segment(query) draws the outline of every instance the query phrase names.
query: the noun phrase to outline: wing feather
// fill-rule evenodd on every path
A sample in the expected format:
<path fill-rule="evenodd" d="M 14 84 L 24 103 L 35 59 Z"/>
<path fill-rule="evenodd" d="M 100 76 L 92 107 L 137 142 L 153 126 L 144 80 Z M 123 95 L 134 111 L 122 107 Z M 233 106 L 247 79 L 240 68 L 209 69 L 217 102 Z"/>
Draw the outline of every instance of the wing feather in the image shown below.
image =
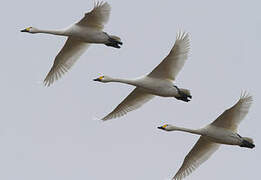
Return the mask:
<path fill-rule="evenodd" d="M 184 160 L 182 165 L 178 171 L 175 175 L 172 180 L 180 180 L 184 178 L 194 171 L 197 168 L 208 159 L 209 159 L 212 154 L 219 148 L 220 144 L 219 144 L 212 142 L 201 136 L 197 142 L 191 150 L 187 155 Z"/>
<path fill-rule="evenodd" d="M 108 22 L 110 14 L 111 7 L 110 6 L 107 2 L 97 2 L 94 7 L 92 11 L 85 14 L 85 16 L 77 23 L 75 24 L 82 26 L 86 26 L 95 28 L 101 30 L 103 29 L 105 24 Z"/>
<path fill-rule="evenodd" d="M 233 106 L 225 111 L 214 121 L 210 124 L 219 127 L 225 128 L 231 130 L 235 132 L 237 132 L 237 130 L 238 126 L 243 119 L 244 119 L 248 112 L 251 106 L 253 99 L 253 97 L 245 92 L 241 94 L 241 96 L 237 103 Z"/>
<path fill-rule="evenodd" d="M 50 86 L 54 81 L 59 79 L 65 73 L 70 69 L 77 60 L 85 51 L 88 48 L 89 44 L 87 43 L 76 40 L 69 37 L 66 42 L 65 44 L 56 57 L 54 61 L 53 65 L 51 69 L 44 80 L 44 84 L 47 86 Z"/>
<path fill-rule="evenodd" d="M 110 113 L 101 120 L 107 120 L 123 116 L 129 112 L 137 109 L 150 100 L 155 96 L 153 95 L 148 93 L 139 88 L 135 88 L 117 107 Z"/>
<path fill-rule="evenodd" d="M 158 78 L 175 80 L 175 79 L 177 75 L 184 65 L 187 58 L 190 47 L 190 42 L 188 33 L 183 32 L 181 32 L 177 34 L 176 42 L 168 55 L 148 76 Z"/>

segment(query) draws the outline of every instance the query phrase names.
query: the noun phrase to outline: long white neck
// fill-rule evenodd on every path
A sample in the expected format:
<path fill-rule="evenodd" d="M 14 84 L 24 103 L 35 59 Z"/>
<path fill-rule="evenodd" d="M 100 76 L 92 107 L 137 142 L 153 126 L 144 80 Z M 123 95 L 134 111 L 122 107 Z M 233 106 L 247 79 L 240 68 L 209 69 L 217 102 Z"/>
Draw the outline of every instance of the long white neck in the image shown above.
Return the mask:
<path fill-rule="evenodd" d="M 169 126 L 171 127 L 168 127 L 168 131 L 181 131 L 190 133 L 195 134 L 202 135 L 202 132 L 199 130 L 192 129 L 180 127 L 173 126 Z"/>
<path fill-rule="evenodd" d="M 118 82 L 131 85 L 135 86 L 139 86 L 140 82 L 139 84 L 138 81 L 133 79 L 134 80 L 128 79 L 115 78 L 111 78 L 108 82 Z"/>
<path fill-rule="evenodd" d="M 33 32 L 36 33 L 40 33 L 51 34 L 56 35 L 67 36 L 66 30 L 62 29 L 58 30 L 50 30 L 44 29 L 46 30 L 42 29 L 37 29 Z"/>

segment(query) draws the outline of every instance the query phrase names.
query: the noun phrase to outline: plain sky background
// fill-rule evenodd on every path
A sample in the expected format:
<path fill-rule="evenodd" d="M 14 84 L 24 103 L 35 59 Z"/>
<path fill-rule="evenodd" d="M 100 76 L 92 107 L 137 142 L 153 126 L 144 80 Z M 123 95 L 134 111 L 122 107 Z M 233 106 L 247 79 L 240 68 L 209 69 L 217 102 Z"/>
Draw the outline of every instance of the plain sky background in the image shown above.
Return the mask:
<path fill-rule="evenodd" d="M 100 45 L 92 45 L 67 74 L 49 88 L 43 86 L 42 81 L 53 64 L 53 59 L 64 44 L 65 38 L 51 35 L 19 33 L 21 29 L 30 26 L 51 29 L 66 27 L 82 18 L 84 13 L 93 8 L 93 0 L 81 0 L 68 1 L 60 0 L 50 0 L 38 1 L 34 0 L 20 1 L 10 0 L 1 2 L 0 12 L 1 24 L 1 62 L 0 79 L 1 83 L 0 106 L 1 110 L 0 133 L 0 179 L 9 180 L 99 180 L 106 179 L 121 180 L 165 180 L 173 176 L 181 165 L 184 158 L 199 138 L 195 135 L 179 132 L 166 133 L 155 128 L 166 123 L 193 128 L 198 128 L 210 123 L 226 109 L 232 106 L 238 99 L 242 90 L 246 90 L 254 96 L 254 102 L 247 117 L 241 124 L 239 132 L 242 136 L 254 137 L 256 149 L 249 149 L 224 145 L 205 163 L 187 178 L 187 180 L 208 179 L 216 180 L 221 179 L 260 179 L 261 127 L 260 117 L 261 97 L 260 72 L 261 60 L 260 56 L 261 30 L 260 1 L 226 0 L 213 1 L 203 0 L 192 1 L 184 0 L 145 1 L 135 0 L 128 1 L 112 0 L 108 1 L 112 7 L 110 19 L 105 28 L 106 32 L 120 36 L 124 44 L 120 50 Z M 97 120 L 113 110 L 131 91 L 134 87 L 115 83 L 104 84 L 91 81 L 101 75 L 109 75 L 114 77 L 133 78 L 150 72 L 169 52 L 172 47 L 179 29 L 189 32 L 191 40 L 191 49 L 189 58 L 175 83 L 180 87 L 191 89 L 193 98 L 191 102 L 187 103 L 170 98 L 157 97 L 139 109 L 121 118 L 105 122 Z"/>

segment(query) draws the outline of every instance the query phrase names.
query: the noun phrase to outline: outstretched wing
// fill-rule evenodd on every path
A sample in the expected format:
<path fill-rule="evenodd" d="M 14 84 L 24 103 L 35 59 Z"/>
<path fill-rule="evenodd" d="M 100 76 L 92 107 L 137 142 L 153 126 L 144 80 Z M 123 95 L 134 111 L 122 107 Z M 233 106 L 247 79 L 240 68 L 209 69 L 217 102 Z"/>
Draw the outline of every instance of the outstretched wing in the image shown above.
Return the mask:
<path fill-rule="evenodd" d="M 177 75 L 184 65 L 185 62 L 187 58 L 190 47 L 190 43 L 189 36 L 187 33 L 183 32 L 184 33 L 178 33 L 177 36 L 176 41 L 173 47 L 168 55 L 148 76 L 157 78 L 166 79 L 175 80 L 175 79 Z"/>
<path fill-rule="evenodd" d="M 76 61 L 85 51 L 88 48 L 89 44 L 87 43 L 76 40 L 70 37 L 69 37 L 61 50 L 56 57 L 54 61 L 53 65 L 51 69 L 47 75 L 44 81 L 44 83 L 46 86 L 50 86 L 54 81 L 59 79 L 62 75 L 70 69 Z"/>
<path fill-rule="evenodd" d="M 219 148 L 220 144 L 214 143 L 208 140 L 201 136 L 197 142 L 191 150 L 187 155 L 184 160 L 182 165 L 176 174 L 173 178 L 173 180 L 180 180 L 184 178 L 194 171 L 197 167 L 198 167 L 208 159 L 209 159 L 212 154 Z"/>
<path fill-rule="evenodd" d="M 240 122 L 244 119 L 247 114 L 249 110 L 253 100 L 252 96 L 246 93 L 243 93 L 237 103 L 233 106 L 225 111 L 214 121 L 210 124 L 219 127 L 225 128 L 235 132 L 237 132 L 237 128 Z"/>
<path fill-rule="evenodd" d="M 110 14 L 111 7 L 110 6 L 107 2 L 97 2 L 95 5 L 95 6 L 91 12 L 86 13 L 84 17 L 77 23 L 75 24 L 82 26 L 87 26 L 92 27 L 98 29 L 103 29 L 105 24 L 108 22 Z"/>
<path fill-rule="evenodd" d="M 139 88 L 135 88 L 117 107 L 110 113 L 101 120 L 107 120 L 119 117 L 124 115 L 133 110 L 137 109 L 150 100 L 155 96 L 153 95 L 148 93 Z"/>

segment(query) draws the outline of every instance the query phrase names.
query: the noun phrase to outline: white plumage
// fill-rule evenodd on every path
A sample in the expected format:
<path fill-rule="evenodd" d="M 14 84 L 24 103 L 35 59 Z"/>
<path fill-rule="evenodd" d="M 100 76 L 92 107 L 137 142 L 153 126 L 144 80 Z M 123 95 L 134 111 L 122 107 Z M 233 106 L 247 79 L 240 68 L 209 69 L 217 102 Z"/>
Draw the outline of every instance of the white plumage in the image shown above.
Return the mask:
<path fill-rule="evenodd" d="M 222 113 L 212 124 L 212 125 L 223 128 L 228 129 L 234 132 L 237 132 L 237 129 L 240 122 L 244 119 L 248 112 L 253 100 L 252 96 L 248 95 L 245 91 L 241 96 L 237 103 L 233 106 Z"/>
<path fill-rule="evenodd" d="M 115 36 L 111 36 L 104 32 L 103 31 L 104 25 L 108 22 L 111 8 L 108 3 L 98 2 L 95 6 L 91 12 L 86 13 L 84 17 L 78 22 L 65 29 L 57 30 L 42 30 L 32 27 L 26 28 L 20 32 L 39 33 L 44 33 L 64 36 L 68 36 L 66 43 L 56 57 L 54 61 L 53 65 L 51 69 L 44 80 L 44 84 L 49 87 L 54 81 L 59 79 L 64 73 L 68 71 L 79 58 L 86 50 L 89 47 L 90 43 L 103 44 L 117 48 L 119 48 L 122 43 L 119 37 Z"/>
<path fill-rule="evenodd" d="M 124 115 L 133 110 L 137 109 L 150 100 L 154 97 L 154 95 L 147 93 L 141 89 L 139 88 L 135 88 L 117 107 L 110 113 L 105 117 L 101 120 L 106 120 L 116 118 Z"/>
<path fill-rule="evenodd" d="M 248 112 L 252 102 L 253 98 L 248 93 L 243 93 L 238 101 L 235 105 L 228 109 L 209 125 L 203 128 L 195 130 L 191 129 L 183 128 L 170 125 L 165 125 L 157 128 L 167 131 L 182 131 L 200 135 L 200 138 L 185 158 L 182 165 L 176 174 L 173 178 L 173 180 L 180 180 L 184 178 L 191 173 L 198 167 L 203 163 L 219 148 L 220 144 L 236 145 L 249 148 L 254 148 L 253 139 L 246 137 L 241 137 L 237 132 L 237 128 L 239 124 L 244 118 Z"/>
<path fill-rule="evenodd" d="M 184 65 L 187 59 L 190 47 L 190 43 L 189 36 L 187 33 L 178 32 L 180 33 L 177 33 L 176 41 L 173 47 L 167 57 L 155 68 L 153 70 L 148 76 L 156 78 L 167 79 L 173 80 L 174 81 L 176 77 Z"/>
<path fill-rule="evenodd" d="M 102 76 L 94 80 L 104 82 L 118 82 L 132 85 L 136 87 L 131 94 L 128 95 L 113 111 L 103 118 L 103 120 L 106 120 L 122 116 L 128 112 L 136 109 L 140 107 L 145 103 L 152 99 L 155 95 L 165 97 L 174 97 L 180 100 L 188 102 L 191 97 L 190 91 L 186 89 L 179 88 L 173 84 L 173 82 L 178 73 L 181 69 L 186 61 L 189 50 L 189 35 L 186 33 L 178 33 L 176 41 L 173 47 L 167 57 L 150 73 L 144 77 L 132 80 L 128 79 L 113 78 L 106 76 Z"/>

